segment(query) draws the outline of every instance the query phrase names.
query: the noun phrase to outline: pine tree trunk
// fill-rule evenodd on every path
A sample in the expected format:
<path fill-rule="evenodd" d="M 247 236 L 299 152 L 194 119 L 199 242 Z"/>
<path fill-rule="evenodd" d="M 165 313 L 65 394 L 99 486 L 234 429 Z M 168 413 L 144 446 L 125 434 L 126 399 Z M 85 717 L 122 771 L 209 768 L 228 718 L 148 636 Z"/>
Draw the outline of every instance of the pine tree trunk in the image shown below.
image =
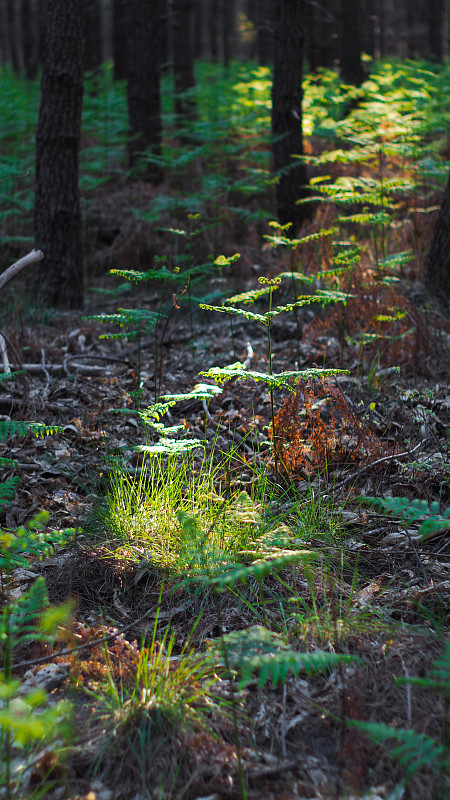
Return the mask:
<path fill-rule="evenodd" d="M 219 46 L 218 42 L 219 28 L 219 4 L 218 0 L 208 0 L 207 8 L 208 10 L 208 29 L 209 35 L 210 55 L 212 62 L 217 62 L 219 58 Z"/>
<path fill-rule="evenodd" d="M 78 182 L 79 152 L 83 89 L 83 45 L 85 0 L 48 0 L 47 11 L 44 60 L 41 84 L 41 99 L 36 139 L 35 245 L 44 252 L 44 258 L 35 272 L 34 297 L 39 303 L 62 308 L 78 308 L 82 306 L 84 292 L 81 223 Z"/>
<path fill-rule="evenodd" d="M 438 218 L 435 226 L 433 238 L 426 264 L 425 281 L 426 286 L 429 291 L 443 302 L 448 308 L 450 301 L 450 176 L 449 176 Z"/>
<path fill-rule="evenodd" d="M 305 165 L 293 156 L 303 154 L 302 127 L 303 30 L 304 0 L 275 0 L 275 32 L 272 101 L 272 126 L 273 142 L 272 146 L 274 169 L 279 175 L 276 191 L 277 214 L 281 224 L 293 223 L 289 233 L 293 236 L 307 215 L 303 206 L 296 205 L 296 201 L 306 195 L 307 175 Z"/>
<path fill-rule="evenodd" d="M 129 123 L 129 159 L 131 168 L 142 163 L 142 175 L 149 181 L 157 184 L 163 180 L 163 170 L 160 164 L 148 162 L 143 158 L 146 150 L 157 158 L 161 157 L 162 131 L 159 54 L 159 30 L 160 10 L 158 0 L 153 0 L 149 5 L 148 0 L 128 0 L 128 24 L 127 95 Z"/>
<path fill-rule="evenodd" d="M 96 70 L 102 65 L 103 53 L 101 7 L 100 0 L 86 0 L 86 15 L 85 38 L 85 51 L 84 66 L 85 70 L 90 71 Z"/>
<path fill-rule="evenodd" d="M 192 95 L 192 91 L 196 85 L 195 80 L 193 50 L 192 42 L 193 38 L 193 0 L 172 0 L 172 30 L 173 64 L 175 99 L 175 112 L 178 118 L 178 122 L 182 125 L 183 121 L 191 119 L 195 114 L 195 101 Z"/>
<path fill-rule="evenodd" d="M 272 4 L 270 0 L 259 0 L 258 5 L 258 21 L 257 36 L 258 60 L 261 65 L 267 65 L 271 63 L 273 58 L 273 33 L 270 31 L 273 25 L 272 18 L 273 14 L 272 9 Z"/>
<path fill-rule="evenodd" d="M 112 19 L 113 37 L 114 80 L 124 80 L 127 76 L 127 59 L 126 55 L 127 47 L 127 31 L 126 27 L 127 15 L 127 0 L 113 0 L 113 15 Z"/>
<path fill-rule="evenodd" d="M 341 0 L 341 24 L 342 28 L 341 39 L 340 69 L 342 80 L 346 83 L 358 86 L 365 80 L 366 75 L 361 58 L 362 44 L 361 35 L 360 12 L 360 0 Z"/>
<path fill-rule="evenodd" d="M 436 61 L 440 63 L 444 60 L 444 52 L 443 48 L 444 42 L 443 38 L 444 30 L 444 0 L 428 0 L 429 28 L 429 46 L 430 56 Z"/>

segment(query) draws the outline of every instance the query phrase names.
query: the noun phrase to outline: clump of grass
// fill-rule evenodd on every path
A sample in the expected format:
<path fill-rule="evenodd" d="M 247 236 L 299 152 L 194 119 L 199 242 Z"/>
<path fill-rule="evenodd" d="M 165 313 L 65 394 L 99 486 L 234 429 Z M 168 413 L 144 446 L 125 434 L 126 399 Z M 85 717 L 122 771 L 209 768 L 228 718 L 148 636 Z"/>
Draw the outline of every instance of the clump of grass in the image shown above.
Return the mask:
<path fill-rule="evenodd" d="M 255 535 L 260 519 L 256 514 L 249 514 L 245 504 L 229 501 L 215 492 L 215 472 L 204 458 L 199 469 L 195 466 L 191 456 L 185 454 L 184 458 L 156 456 L 143 465 L 136 477 L 118 469 L 112 471 L 106 496 L 94 513 L 96 528 L 102 528 L 112 544 L 124 546 L 141 557 L 143 552 L 150 563 L 160 568 L 184 572 L 191 563 L 191 549 L 190 534 L 181 522 L 185 515 L 194 518 L 203 542 L 195 545 L 205 551 L 222 552 L 227 561 L 237 558 L 239 553 L 248 548 Z M 264 484 L 263 479 L 255 495 L 264 494 Z"/>
<path fill-rule="evenodd" d="M 187 643 L 177 657 L 174 652 L 176 635 L 167 628 L 161 640 L 157 639 L 158 629 L 158 616 L 154 623 L 151 641 L 148 647 L 142 647 L 131 670 L 133 677 L 127 681 L 117 680 L 112 669 L 105 672 L 105 681 L 87 692 L 95 700 L 95 709 L 89 727 L 89 743 L 92 757 L 91 768 L 106 775 L 113 771 L 115 781 L 123 771 L 133 771 L 145 791 L 150 783 L 161 781 L 167 786 L 167 778 L 176 782 L 178 769 L 183 756 L 183 746 L 190 734 L 200 731 L 207 731 L 209 736 L 214 735 L 214 727 L 224 715 L 221 702 L 214 693 L 214 686 L 219 680 L 209 656 L 196 655 Z M 174 756 L 168 760 L 169 751 Z"/>

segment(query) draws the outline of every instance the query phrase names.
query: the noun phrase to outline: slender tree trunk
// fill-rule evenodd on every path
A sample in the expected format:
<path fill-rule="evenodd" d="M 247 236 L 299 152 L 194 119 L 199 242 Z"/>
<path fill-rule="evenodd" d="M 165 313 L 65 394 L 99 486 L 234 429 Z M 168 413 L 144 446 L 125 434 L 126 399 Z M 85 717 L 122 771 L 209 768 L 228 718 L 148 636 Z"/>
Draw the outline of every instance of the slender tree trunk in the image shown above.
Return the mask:
<path fill-rule="evenodd" d="M 444 42 L 443 36 L 444 30 L 444 0 L 428 0 L 428 5 L 429 43 L 429 48 L 430 56 L 440 64 L 444 58 L 444 52 L 443 48 Z"/>
<path fill-rule="evenodd" d="M 78 182 L 79 151 L 83 90 L 83 45 L 85 5 L 84 0 L 48 0 L 46 21 L 45 52 L 41 84 L 41 99 L 36 139 L 35 245 L 44 252 L 44 258 L 36 271 L 33 295 L 39 303 L 64 308 L 78 308 L 82 306 L 84 291 L 80 208 Z"/>
<path fill-rule="evenodd" d="M 205 0 L 195 0 L 194 5 L 194 21 L 193 44 L 194 51 L 196 59 L 202 59 L 205 55 L 205 29 L 204 22 L 206 13 L 205 4 Z"/>
<path fill-rule="evenodd" d="M 7 29 L 8 23 L 6 0 L 0 0 L 0 63 L 4 66 L 11 62 L 11 44 Z"/>
<path fill-rule="evenodd" d="M 7 22 L 10 38 L 11 36 L 11 50 L 12 64 L 13 68 L 16 73 L 21 73 L 24 68 L 23 43 L 22 38 L 22 23 L 21 12 L 22 0 L 7 0 Z"/>
<path fill-rule="evenodd" d="M 195 101 L 192 92 L 196 85 L 195 80 L 193 50 L 192 42 L 193 34 L 193 0 L 172 0 L 172 29 L 173 63 L 175 98 L 175 112 L 181 125 L 195 116 Z"/>
<path fill-rule="evenodd" d="M 307 175 L 305 165 L 293 155 L 303 155 L 302 128 L 303 30 L 304 8 L 304 0 L 275 0 L 275 32 L 272 101 L 272 111 L 273 157 L 275 170 L 279 175 L 276 191 L 277 212 L 280 224 L 293 223 L 290 232 L 294 236 L 306 215 L 304 208 L 295 202 L 306 195 Z"/>
<path fill-rule="evenodd" d="M 228 69 L 230 65 L 230 62 L 234 55 L 236 14 L 236 0 L 221 0 L 222 19 L 223 33 L 222 37 L 223 43 L 223 60 L 225 68 Z"/>
<path fill-rule="evenodd" d="M 346 83 L 358 86 L 365 80 L 366 75 L 361 58 L 362 45 L 361 36 L 360 11 L 360 0 L 341 0 L 341 24 L 342 28 L 341 37 L 341 52 L 340 56 L 341 74 L 342 80 Z"/>
<path fill-rule="evenodd" d="M 272 4 L 271 0 L 258 0 L 257 17 L 257 36 L 258 60 L 261 65 L 267 65 L 271 63 L 273 58 L 273 19 Z"/>
<path fill-rule="evenodd" d="M 114 80 L 124 80 L 127 76 L 127 30 L 126 26 L 127 18 L 127 0 L 113 0 L 113 17 L 112 21 L 113 31 L 113 48 L 114 70 Z"/>
<path fill-rule="evenodd" d="M 100 0 L 86 0 L 85 51 L 85 60 L 84 64 L 85 70 L 90 71 L 96 70 L 102 65 L 103 52 L 101 8 Z"/>
<path fill-rule="evenodd" d="M 168 0 L 159 0 L 159 39 L 159 52 L 160 70 L 165 73 L 170 72 L 171 66 L 171 29 L 169 4 Z"/>
<path fill-rule="evenodd" d="M 159 54 L 159 31 L 160 9 L 158 0 L 152 0 L 152 4 L 146 0 L 128 0 L 128 29 L 127 92 L 129 123 L 129 153 L 130 167 L 141 163 L 145 179 L 158 184 L 163 180 L 163 170 L 160 164 L 148 161 L 144 169 L 146 150 L 157 158 L 161 157 L 162 131 Z"/>
<path fill-rule="evenodd" d="M 218 42 L 219 26 L 219 4 L 218 0 L 208 0 L 208 25 L 211 61 L 217 62 L 219 58 L 219 46 Z"/>
<path fill-rule="evenodd" d="M 425 283 L 428 290 L 437 297 L 449 308 L 450 298 L 450 176 L 449 176 L 438 218 L 435 226 L 433 238 L 426 264 L 425 279 Z"/>
<path fill-rule="evenodd" d="M 22 20 L 23 54 L 26 79 L 32 81 L 37 77 L 39 67 L 40 55 L 41 33 L 40 9 L 38 0 L 22 0 Z"/>
<path fill-rule="evenodd" d="M 305 44 L 306 55 L 310 70 L 314 71 L 321 67 L 331 67 L 335 65 L 338 58 L 338 16 L 336 5 L 336 0 L 329 1 L 325 4 L 312 2 L 305 3 L 305 21 L 307 33 Z"/>

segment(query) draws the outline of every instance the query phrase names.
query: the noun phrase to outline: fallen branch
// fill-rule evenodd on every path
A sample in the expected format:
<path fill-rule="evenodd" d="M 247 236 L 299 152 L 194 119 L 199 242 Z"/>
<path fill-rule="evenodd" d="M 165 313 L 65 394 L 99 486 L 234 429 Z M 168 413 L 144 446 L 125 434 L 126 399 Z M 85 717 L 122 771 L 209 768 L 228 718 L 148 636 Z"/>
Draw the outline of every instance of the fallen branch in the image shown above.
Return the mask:
<path fill-rule="evenodd" d="M 17 261 L 8 268 L 5 271 L 0 277 L 0 291 L 18 274 L 27 266 L 43 259 L 44 255 L 42 251 L 38 250 L 32 250 L 31 252 Z"/>
<path fill-rule="evenodd" d="M 425 443 L 422 441 L 411 450 L 400 453 L 396 453 L 380 458 L 373 462 L 367 464 L 349 475 L 344 479 L 333 487 L 333 491 L 339 490 L 364 473 L 371 470 L 374 467 L 384 462 L 391 461 L 397 459 L 401 459 L 411 455 L 419 449 Z M 327 497 L 329 495 L 323 495 Z"/>
<path fill-rule="evenodd" d="M 89 365 L 77 363 L 68 358 L 65 364 L 51 364 L 45 363 L 45 366 L 41 363 L 24 363 L 20 368 L 28 373 L 34 375 L 43 373 L 45 376 L 49 375 L 67 375 L 67 368 L 70 363 L 70 370 L 76 371 L 83 375 L 102 375 L 109 374 L 110 369 L 110 365 L 100 366 Z M 116 359 L 107 359 L 121 362 L 119 363 L 128 363 L 124 361 Z M 103 358 L 101 356 L 97 356 L 99 360 Z"/>

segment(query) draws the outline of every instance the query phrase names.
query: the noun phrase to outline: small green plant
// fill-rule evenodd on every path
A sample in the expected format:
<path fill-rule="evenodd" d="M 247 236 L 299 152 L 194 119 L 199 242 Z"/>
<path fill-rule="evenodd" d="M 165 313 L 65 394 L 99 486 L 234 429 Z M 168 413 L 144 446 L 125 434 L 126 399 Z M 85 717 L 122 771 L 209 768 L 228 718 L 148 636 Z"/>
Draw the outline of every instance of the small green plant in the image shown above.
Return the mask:
<path fill-rule="evenodd" d="M 399 518 L 402 525 L 407 532 L 410 525 L 422 519 L 418 532 L 421 542 L 423 542 L 439 533 L 444 532 L 450 529 L 450 507 L 440 513 L 440 506 L 439 502 L 435 501 L 430 504 L 426 500 L 416 499 L 410 500 L 409 498 L 401 497 L 385 498 L 365 497 L 360 499 L 380 509 L 386 513 L 390 513 L 394 516 Z"/>
<path fill-rule="evenodd" d="M 208 648 L 211 653 L 220 658 L 223 651 L 222 644 L 226 647 L 229 665 L 239 673 L 239 689 L 244 688 L 252 679 L 255 672 L 259 674 L 258 684 L 261 688 L 270 679 L 275 687 L 280 680 L 284 684 L 290 671 L 297 675 L 302 670 L 309 676 L 335 668 L 340 663 L 363 663 L 361 659 L 353 656 L 317 650 L 313 652 L 300 652 L 290 649 L 283 636 L 260 626 L 254 626 L 248 629 L 237 631 L 223 636 L 223 643 L 219 639 L 208 642 Z"/>
<path fill-rule="evenodd" d="M 273 294 L 279 287 L 281 277 L 272 279 L 260 278 L 261 288 L 245 292 L 228 299 L 223 306 L 211 306 L 201 303 L 199 308 L 242 317 L 248 320 L 262 324 L 266 327 L 267 335 L 268 364 L 269 368 L 267 373 L 247 369 L 244 364 L 238 362 L 222 368 L 214 367 L 200 374 L 219 382 L 235 378 L 242 380 L 252 379 L 256 381 L 263 381 L 268 386 L 271 406 L 272 439 L 276 440 L 274 393 L 275 388 L 294 392 L 295 390 L 289 382 L 291 378 L 294 383 L 300 380 L 306 380 L 312 377 L 325 377 L 342 373 L 340 369 L 312 369 L 288 371 L 281 373 L 275 373 L 273 369 L 273 358 L 271 334 L 271 330 L 274 319 L 280 315 L 291 311 L 299 307 L 316 303 L 324 304 L 335 298 L 325 297 L 320 295 L 310 296 L 304 296 L 292 303 L 273 308 Z M 263 314 L 252 312 L 245 308 L 241 308 L 228 304 L 239 303 L 244 305 L 253 304 L 268 293 L 269 299 L 269 309 Z M 275 473 L 278 478 L 278 452 L 274 447 Z"/>
<path fill-rule="evenodd" d="M 9 419 L 0 421 L 0 443 L 14 436 L 24 437 L 29 433 L 33 433 L 37 437 L 43 437 L 63 431 L 60 426 L 48 426 L 38 422 L 32 422 L 13 420 Z M 16 475 L 5 479 L 0 484 L 0 510 L 10 505 L 15 493 L 19 479 Z M 4 382 L 22 376 L 22 372 L 0 373 L 0 384 Z M 2 456 L 0 459 L 0 466 L 15 469 L 18 463 L 13 459 Z"/>
<path fill-rule="evenodd" d="M 13 599 L 12 592 L 13 570 L 19 567 L 28 567 L 29 557 L 41 558 L 51 553 L 54 547 L 64 545 L 75 531 L 71 530 L 49 531 L 44 528 L 48 520 L 48 512 L 41 512 L 25 526 L 19 528 L 14 532 L 0 530 L 0 584 L 3 603 L 0 618 L 0 648 L 2 659 L 0 674 L 0 752 L 3 756 L 4 781 L 8 800 L 12 797 L 13 785 L 11 770 L 12 753 L 15 746 L 22 747 L 26 744 L 45 738 L 49 740 L 57 735 L 67 734 L 67 723 L 70 707 L 67 703 L 62 702 L 41 711 L 47 697 L 43 690 L 32 691 L 23 696 L 20 691 L 21 682 L 13 679 L 13 651 L 24 643 L 32 641 L 50 641 L 61 623 L 67 624 L 70 613 L 70 603 L 56 608 L 49 608 L 44 578 L 38 578 L 29 590 L 17 599 Z"/>
<path fill-rule="evenodd" d="M 195 654 L 188 642 L 183 645 L 180 653 L 176 654 L 176 636 L 167 626 L 162 637 L 158 638 L 160 628 L 158 608 L 150 643 L 138 651 L 135 662 L 127 665 L 127 676 L 116 678 L 112 669 L 105 670 L 105 681 L 87 693 L 95 700 L 95 709 L 89 730 L 90 743 L 94 750 L 93 767 L 96 771 L 106 757 L 109 762 L 113 753 L 125 764 L 128 773 L 132 764 L 142 780 L 142 790 L 146 792 L 150 783 L 163 777 L 158 773 L 158 758 L 162 748 L 175 745 L 184 749 L 190 734 L 203 730 L 214 737 L 217 723 L 224 714 L 223 705 L 213 691 L 218 678 L 209 656 Z M 176 772 L 169 775 L 172 780 L 176 780 Z M 105 653 L 105 660 L 108 665 L 108 657 Z M 181 750 L 178 757 L 184 757 Z"/>
<path fill-rule="evenodd" d="M 444 704 L 442 720 L 442 731 L 440 743 L 428 735 L 407 729 L 400 729 L 386 724 L 351 720 L 347 724 L 362 732 L 374 743 L 389 747 L 389 754 L 399 761 L 405 772 L 405 784 L 420 771 L 426 769 L 430 770 L 433 776 L 433 797 L 442 800 L 448 796 L 448 776 L 450 769 L 449 743 L 450 673 L 450 643 L 446 643 L 443 653 L 432 665 L 426 678 L 412 677 L 402 677 L 397 679 L 397 685 L 408 685 L 436 692 L 442 696 Z"/>

